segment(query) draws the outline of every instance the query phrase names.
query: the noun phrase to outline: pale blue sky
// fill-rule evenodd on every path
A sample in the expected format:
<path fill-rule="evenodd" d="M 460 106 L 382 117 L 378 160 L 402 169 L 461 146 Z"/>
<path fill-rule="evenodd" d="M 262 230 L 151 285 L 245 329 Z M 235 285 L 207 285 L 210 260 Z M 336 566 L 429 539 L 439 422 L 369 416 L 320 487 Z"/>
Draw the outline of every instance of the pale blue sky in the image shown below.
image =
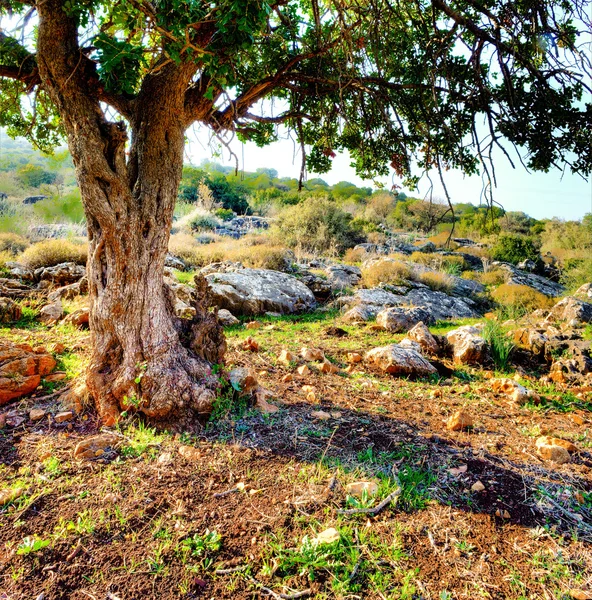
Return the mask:
<path fill-rule="evenodd" d="M 498 187 L 494 191 L 494 199 L 507 210 L 520 210 L 536 218 L 558 217 L 567 220 L 580 219 L 587 213 L 592 212 L 592 180 L 584 180 L 568 171 L 563 174 L 557 170 L 546 173 L 527 173 L 517 160 L 515 170 L 500 151 L 495 163 Z M 291 140 L 283 139 L 262 149 L 251 143 L 243 145 L 235 139 L 230 146 L 239 158 L 239 169 L 253 171 L 259 167 L 275 168 L 281 176 L 299 178 L 301 158 L 297 148 Z M 445 174 L 446 185 L 454 202 L 469 202 L 479 205 L 482 186 L 481 176 L 465 177 L 459 171 L 450 171 Z M 360 185 L 372 186 L 372 181 L 365 181 L 357 177 L 348 156 L 341 154 L 334 159 L 332 171 L 319 176 L 331 184 L 344 180 Z M 188 133 L 187 155 L 195 165 L 203 159 L 212 159 L 212 152 L 208 146 L 209 134 L 207 130 L 200 128 Z M 223 147 L 221 157 L 213 157 L 215 161 L 226 165 L 235 166 L 235 159 L 229 159 L 229 151 Z M 420 184 L 420 193 L 404 191 L 410 195 L 424 196 L 428 189 L 428 181 Z M 434 194 L 443 197 L 436 173 L 432 179 L 435 186 Z M 398 180 L 388 177 L 378 179 L 389 187 Z M 316 177 L 315 173 L 308 173 L 309 178 Z"/>

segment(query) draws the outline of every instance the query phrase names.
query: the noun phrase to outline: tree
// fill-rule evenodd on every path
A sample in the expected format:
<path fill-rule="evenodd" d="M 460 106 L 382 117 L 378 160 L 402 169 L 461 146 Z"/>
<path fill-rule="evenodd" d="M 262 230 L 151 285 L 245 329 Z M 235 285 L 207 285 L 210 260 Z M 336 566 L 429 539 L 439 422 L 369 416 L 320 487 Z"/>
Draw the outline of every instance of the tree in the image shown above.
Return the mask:
<path fill-rule="evenodd" d="M 301 145 L 309 171 L 326 172 L 336 152 L 348 148 L 359 175 L 387 174 L 389 166 L 411 186 L 424 169 L 458 167 L 471 174 L 481 166 L 492 177 L 489 150 L 505 139 L 524 148 L 531 168 L 544 169 L 566 162 L 581 173 L 589 173 L 592 162 L 588 133 L 592 124 L 592 108 L 580 102 L 585 88 L 586 53 L 579 51 L 590 0 L 378 0 L 371 2 L 300 0 L 114 0 L 0 0 L 0 13 L 12 15 L 13 35 L 0 31 L 0 122 L 12 135 L 25 134 L 44 150 L 66 135 L 87 218 L 90 248 L 88 267 L 93 350 L 86 383 L 101 412 L 109 421 L 131 404 L 152 418 L 170 419 L 210 410 L 216 384 L 209 365 L 222 359 L 224 340 L 202 301 L 193 322 L 175 319 L 170 291 L 163 283 L 163 268 L 183 161 L 184 132 L 194 123 L 202 123 L 220 137 L 227 131 L 262 145 L 275 141 L 277 124 L 287 125 Z"/>

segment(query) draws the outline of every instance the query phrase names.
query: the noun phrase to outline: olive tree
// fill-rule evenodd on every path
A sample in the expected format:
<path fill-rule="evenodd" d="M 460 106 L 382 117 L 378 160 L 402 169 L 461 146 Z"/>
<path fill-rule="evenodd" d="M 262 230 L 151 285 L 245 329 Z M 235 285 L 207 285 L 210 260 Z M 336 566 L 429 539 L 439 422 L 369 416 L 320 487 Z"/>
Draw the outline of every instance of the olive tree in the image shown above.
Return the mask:
<path fill-rule="evenodd" d="M 592 109 L 581 101 L 589 79 L 589 58 L 586 48 L 590 0 L 0 0 L 0 123 L 13 135 L 25 135 L 44 150 L 65 136 L 74 164 L 88 225 L 92 355 L 86 385 L 104 419 L 111 422 L 131 401 L 150 418 L 171 420 L 210 410 L 216 384 L 210 365 L 223 359 L 224 339 L 199 290 L 196 318 L 182 321 L 174 316 L 172 294 L 163 281 L 163 269 L 183 162 L 184 133 L 195 123 L 203 124 L 219 136 L 232 135 L 264 145 L 275 141 L 279 124 L 289 129 L 301 145 L 309 170 L 327 172 L 336 153 L 347 149 L 360 176 L 372 176 L 393 170 L 405 185 L 412 185 L 423 172 L 454 168 L 495 178 L 489 157 L 493 147 L 519 146 L 530 168 L 543 170 L 567 164 L 584 175 L 590 172 Z"/>

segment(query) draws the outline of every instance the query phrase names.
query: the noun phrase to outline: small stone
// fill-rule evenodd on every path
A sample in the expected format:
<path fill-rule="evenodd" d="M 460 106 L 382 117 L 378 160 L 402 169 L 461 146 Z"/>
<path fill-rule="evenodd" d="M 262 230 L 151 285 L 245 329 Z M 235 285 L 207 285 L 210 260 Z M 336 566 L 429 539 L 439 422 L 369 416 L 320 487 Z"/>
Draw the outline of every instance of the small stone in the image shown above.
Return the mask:
<path fill-rule="evenodd" d="M 511 519 L 511 514 L 506 510 L 502 510 L 498 509 L 495 511 L 495 515 L 500 518 L 507 519 Z"/>
<path fill-rule="evenodd" d="M 60 423 L 72 420 L 73 416 L 74 418 L 74 413 L 71 411 L 65 411 L 63 412 L 58 413 L 54 416 L 54 420 L 56 423 Z"/>
<path fill-rule="evenodd" d="M 73 454 L 74 458 L 79 459 L 90 459 L 94 457 L 99 456 L 104 453 L 107 448 L 116 444 L 118 440 L 116 436 L 108 434 L 103 434 L 90 437 L 79 442 L 75 448 Z"/>
<path fill-rule="evenodd" d="M 310 373 L 311 372 L 309 367 L 306 365 L 300 365 L 302 366 L 298 367 L 297 372 L 300 376 L 308 376 Z"/>
<path fill-rule="evenodd" d="M 304 361 L 320 361 L 324 359 L 324 354 L 322 350 L 314 348 L 307 348 L 305 347 L 301 349 L 300 354 Z"/>
<path fill-rule="evenodd" d="M 461 410 L 459 410 L 447 420 L 446 426 L 448 430 L 455 431 L 459 431 L 473 426 L 473 420 L 470 415 Z"/>
<path fill-rule="evenodd" d="M 244 394 L 248 394 L 257 388 L 258 382 L 256 377 L 249 369 L 242 367 L 238 367 L 231 370 L 229 374 L 229 380 L 233 388 Z"/>
<path fill-rule="evenodd" d="M 544 444 L 537 447 L 537 452 L 540 457 L 546 460 L 560 464 L 562 464 L 570 462 L 570 457 L 569 453 L 566 449 L 561 446 L 553 445 L 548 445 Z"/>
<path fill-rule="evenodd" d="M 537 439 L 535 443 L 537 447 L 545 445 L 549 445 L 558 446 L 565 448 L 569 452 L 578 452 L 578 447 L 571 442 L 562 439 L 549 436 L 542 436 Z"/>
<path fill-rule="evenodd" d="M 245 324 L 245 328 L 251 330 L 258 329 L 262 327 L 262 323 L 259 321 L 255 321 L 252 321 Z"/>
<path fill-rule="evenodd" d="M 321 544 L 330 544 L 335 542 L 340 539 L 340 535 L 338 531 L 334 528 L 329 528 L 318 534 L 315 539 L 316 543 Z"/>
<path fill-rule="evenodd" d="M 65 348 L 64 344 L 60 343 L 57 343 L 52 346 L 51 351 L 52 353 L 56 354 L 60 354 L 64 352 Z"/>
<path fill-rule="evenodd" d="M 282 382 L 284 383 L 288 383 L 292 382 L 294 378 L 292 374 L 285 374 L 281 379 Z"/>
<path fill-rule="evenodd" d="M 107 504 L 114 504 L 118 501 L 119 497 L 117 494 L 113 493 L 108 493 L 103 496 L 103 502 Z"/>
<path fill-rule="evenodd" d="M 339 368 L 335 365 L 329 361 L 325 360 L 321 366 L 320 371 L 326 374 L 333 374 L 338 372 Z"/>
<path fill-rule="evenodd" d="M 353 352 L 347 354 L 347 359 L 349 363 L 354 364 L 362 362 L 363 358 L 362 354 L 357 353 Z"/>
<path fill-rule="evenodd" d="M 331 414 L 327 412 L 319 410 L 320 411 L 312 411 L 311 416 L 315 419 L 323 421 L 328 420 L 331 418 Z"/>
<path fill-rule="evenodd" d="M 481 481 L 477 481 L 471 486 L 471 490 L 475 492 L 480 492 L 485 490 L 485 486 L 484 485 Z"/>
<path fill-rule="evenodd" d="M 313 391 L 309 392 L 308 392 L 306 397 L 309 402 L 313 403 L 317 403 L 319 399 L 315 392 Z"/>
<path fill-rule="evenodd" d="M 38 421 L 42 419 L 46 414 L 46 411 L 43 409 L 35 409 L 35 408 L 30 410 L 29 415 L 29 419 L 32 421 Z"/>
<path fill-rule="evenodd" d="M 184 458 L 189 461 L 195 462 L 201 459 L 202 455 L 201 451 L 197 448 L 193 446 L 185 445 L 181 445 L 178 449 L 178 453 Z"/>
<path fill-rule="evenodd" d="M 227 327 L 236 325 L 240 322 L 231 312 L 226 309 L 218 309 L 218 321 L 222 326 Z"/>
<path fill-rule="evenodd" d="M 592 600 L 592 591 L 586 591 L 579 589 L 569 589 L 568 595 L 574 600 Z"/>
<path fill-rule="evenodd" d="M 581 416 L 577 414 L 570 414 L 568 418 L 575 424 L 578 425 L 582 425 L 585 423 L 585 419 Z"/>
<path fill-rule="evenodd" d="M 283 349 L 278 358 L 278 361 L 283 364 L 287 366 L 296 361 L 296 356 L 290 351 Z"/>
<path fill-rule="evenodd" d="M 257 341 L 250 337 L 247 337 L 242 344 L 242 349 L 246 351 L 254 352 L 258 352 L 259 348 L 259 345 Z"/>
<path fill-rule="evenodd" d="M 308 393 L 316 391 L 316 388 L 313 386 L 309 385 L 305 385 L 301 388 L 304 393 Z"/>
<path fill-rule="evenodd" d="M 46 376 L 44 378 L 45 381 L 51 383 L 55 382 L 62 381 L 67 377 L 67 374 L 63 372 L 57 372 Z"/>
<path fill-rule="evenodd" d="M 25 489 L 19 486 L 18 488 L 2 490 L 0 492 L 0 506 L 2 506 L 17 499 L 25 493 Z"/>
<path fill-rule="evenodd" d="M 375 496 L 378 491 L 379 487 L 377 483 L 372 481 L 359 481 L 350 483 L 345 486 L 346 492 L 348 495 L 361 498 L 365 492 L 368 497 Z"/>
<path fill-rule="evenodd" d="M 331 413 L 331 417 L 335 419 L 339 419 L 342 417 L 342 413 L 338 411 L 332 411 Z"/>

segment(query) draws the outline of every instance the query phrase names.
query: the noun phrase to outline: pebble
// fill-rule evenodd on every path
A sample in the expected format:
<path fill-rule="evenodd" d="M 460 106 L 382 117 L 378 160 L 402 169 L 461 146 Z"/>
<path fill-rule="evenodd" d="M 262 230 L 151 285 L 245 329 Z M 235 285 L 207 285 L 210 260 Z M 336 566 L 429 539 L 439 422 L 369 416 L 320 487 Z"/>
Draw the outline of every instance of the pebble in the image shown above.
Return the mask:
<path fill-rule="evenodd" d="M 74 413 L 71 411 L 65 411 L 63 412 L 58 413 L 54 416 L 54 420 L 56 423 L 60 423 L 72 420 L 73 416 L 74 418 Z"/>

